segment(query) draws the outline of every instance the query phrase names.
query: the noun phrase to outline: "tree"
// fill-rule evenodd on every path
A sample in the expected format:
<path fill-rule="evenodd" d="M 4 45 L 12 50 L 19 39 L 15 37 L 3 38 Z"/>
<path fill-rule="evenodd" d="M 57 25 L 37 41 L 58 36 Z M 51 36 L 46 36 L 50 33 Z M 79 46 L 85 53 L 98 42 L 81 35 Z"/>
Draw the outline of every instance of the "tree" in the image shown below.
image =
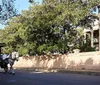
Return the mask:
<path fill-rule="evenodd" d="M 17 9 L 15 9 L 14 1 L 16 0 L 2 0 L 2 4 L 0 6 L 0 23 L 3 24 L 7 24 L 8 19 L 10 19 L 15 16 L 17 16 Z"/>
<path fill-rule="evenodd" d="M 27 54 L 31 55 L 36 54 L 42 54 L 50 52 L 54 53 L 55 52 L 64 53 L 67 51 L 69 51 L 69 44 L 74 46 L 70 49 L 79 48 L 81 47 L 77 45 L 77 39 L 81 41 L 81 40 L 82 35 L 76 30 L 76 26 L 80 20 L 84 19 L 85 15 L 86 17 L 88 13 L 90 8 L 95 5 L 93 2 L 87 3 L 80 2 L 80 0 L 73 2 L 73 0 L 71 0 L 67 2 L 66 0 L 61 2 L 59 2 L 55 0 L 49 0 L 48 4 L 47 2 L 46 2 L 40 5 L 38 4 L 34 5 L 27 10 L 23 11 L 21 15 L 13 18 L 9 21 L 8 25 L 3 31 L 3 33 L 0 39 L 7 44 L 6 51 L 11 51 L 14 49 L 15 49 L 19 50 L 22 55 Z M 82 45 L 82 42 L 78 42 L 81 43 Z M 80 39 L 78 39 L 79 37 Z"/>

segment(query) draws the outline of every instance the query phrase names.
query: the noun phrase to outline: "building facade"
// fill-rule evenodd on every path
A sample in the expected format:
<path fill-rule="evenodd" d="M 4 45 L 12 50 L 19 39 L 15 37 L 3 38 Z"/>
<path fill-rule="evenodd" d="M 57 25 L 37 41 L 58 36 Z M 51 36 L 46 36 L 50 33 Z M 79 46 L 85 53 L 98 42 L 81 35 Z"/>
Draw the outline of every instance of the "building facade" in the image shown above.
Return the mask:
<path fill-rule="evenodd" d="M 93 29 L 89 28 L 85 28 L 84 30 L 85 38 L 88 36 L 90 38 L 91 42 L 91 47 L 96 47 L 96 50 L 99 51 L 100 51 L 100 10 L 100 6 L 97 6 L 93 8 L 92 14 L 94 14 L 99 17 L 99 19 L 94 19 L 91 25 L 93 26 L 91 26 L 92 28 Z"/>

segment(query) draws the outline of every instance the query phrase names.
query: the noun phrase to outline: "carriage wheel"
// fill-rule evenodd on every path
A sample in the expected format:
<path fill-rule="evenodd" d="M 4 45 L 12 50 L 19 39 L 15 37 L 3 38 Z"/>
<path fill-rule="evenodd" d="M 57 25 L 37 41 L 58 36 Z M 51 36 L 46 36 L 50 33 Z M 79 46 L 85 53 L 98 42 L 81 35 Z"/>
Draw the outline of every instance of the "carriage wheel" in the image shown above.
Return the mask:
<path fill-rule="evenodd" d="M 5 73 L 9 72 L 8 71 L 8 67 L 4 68 Z"/>
<path fill-rule="evenodd" d="M 6 74 L 8 72 L 8 68 L 7 63 L 4 63 L 4 70 Z"/>

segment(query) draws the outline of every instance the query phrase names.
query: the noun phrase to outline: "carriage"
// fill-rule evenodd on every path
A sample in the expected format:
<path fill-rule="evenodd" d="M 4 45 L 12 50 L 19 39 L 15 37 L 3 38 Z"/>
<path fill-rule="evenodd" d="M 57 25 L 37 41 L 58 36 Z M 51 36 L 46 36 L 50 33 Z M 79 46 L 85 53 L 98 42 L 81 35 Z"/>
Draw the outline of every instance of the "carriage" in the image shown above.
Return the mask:
<path fill-rule="evenodd" d="M 4 43 L 0 43 L 0 56 L 2 57 L 0 60 L 0 67 L 4 69 L 5 72 L 8 72 L 8 63 L 10 67 L 9 72 L 11 74 L 15 75 L 14 68 L 13 69 L 14 62 L 19 60 L 19 53 L 17 51 L 13 51 L 10 55 L 4 55 L 6 56 L 2 55 L 1 56 L 2 52 L 2 49 L 1 48 L 5 46 L 5 44 Z"/>
<path fill-rule="evenodd" d="M 7 64 L 5 60 L 0 60 L 0 67 L 4 69 L 5 72 L 8 72 L 8 68 Z"/>
<path fill-rule="evenodd" d="M 4 60 L 0 59 L 0 63 L 0 67 L 4 69 L 5 72 L 9 71 L 8 70 L 8 68 L 6 60 Z M 1 59 L 2 54 L 1 56 L 2 52 L 2 47 L 6 46 L 5 45 L 4 43 L 0 43 L 0 57 Z"/>

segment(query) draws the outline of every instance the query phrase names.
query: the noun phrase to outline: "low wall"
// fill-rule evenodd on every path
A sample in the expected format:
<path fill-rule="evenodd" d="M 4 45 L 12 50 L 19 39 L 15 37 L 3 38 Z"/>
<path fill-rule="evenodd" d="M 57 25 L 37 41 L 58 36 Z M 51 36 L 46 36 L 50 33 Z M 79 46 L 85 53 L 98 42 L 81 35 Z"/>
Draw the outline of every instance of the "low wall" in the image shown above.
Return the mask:
<path fill-rule="evenodd" d="M 60 69 L 83 69 L 87 70 L 86 69 L 90 70 L 90 69 L 94 70 L 92 69 L 96 70 L 100 70 L 100 51 L 96 52 L 92 52 L 76 53 L 69 54 L 65 55 L 67 54 L 62 55 L 46 56 L 47 55 L 42 56 L 38 56 L 26 57 L 20 57 L 18 62 L 15 62 L 14 67 L 17 68 L 36 68 L 51 69 L 55 69 L 53 68 Z"/>

